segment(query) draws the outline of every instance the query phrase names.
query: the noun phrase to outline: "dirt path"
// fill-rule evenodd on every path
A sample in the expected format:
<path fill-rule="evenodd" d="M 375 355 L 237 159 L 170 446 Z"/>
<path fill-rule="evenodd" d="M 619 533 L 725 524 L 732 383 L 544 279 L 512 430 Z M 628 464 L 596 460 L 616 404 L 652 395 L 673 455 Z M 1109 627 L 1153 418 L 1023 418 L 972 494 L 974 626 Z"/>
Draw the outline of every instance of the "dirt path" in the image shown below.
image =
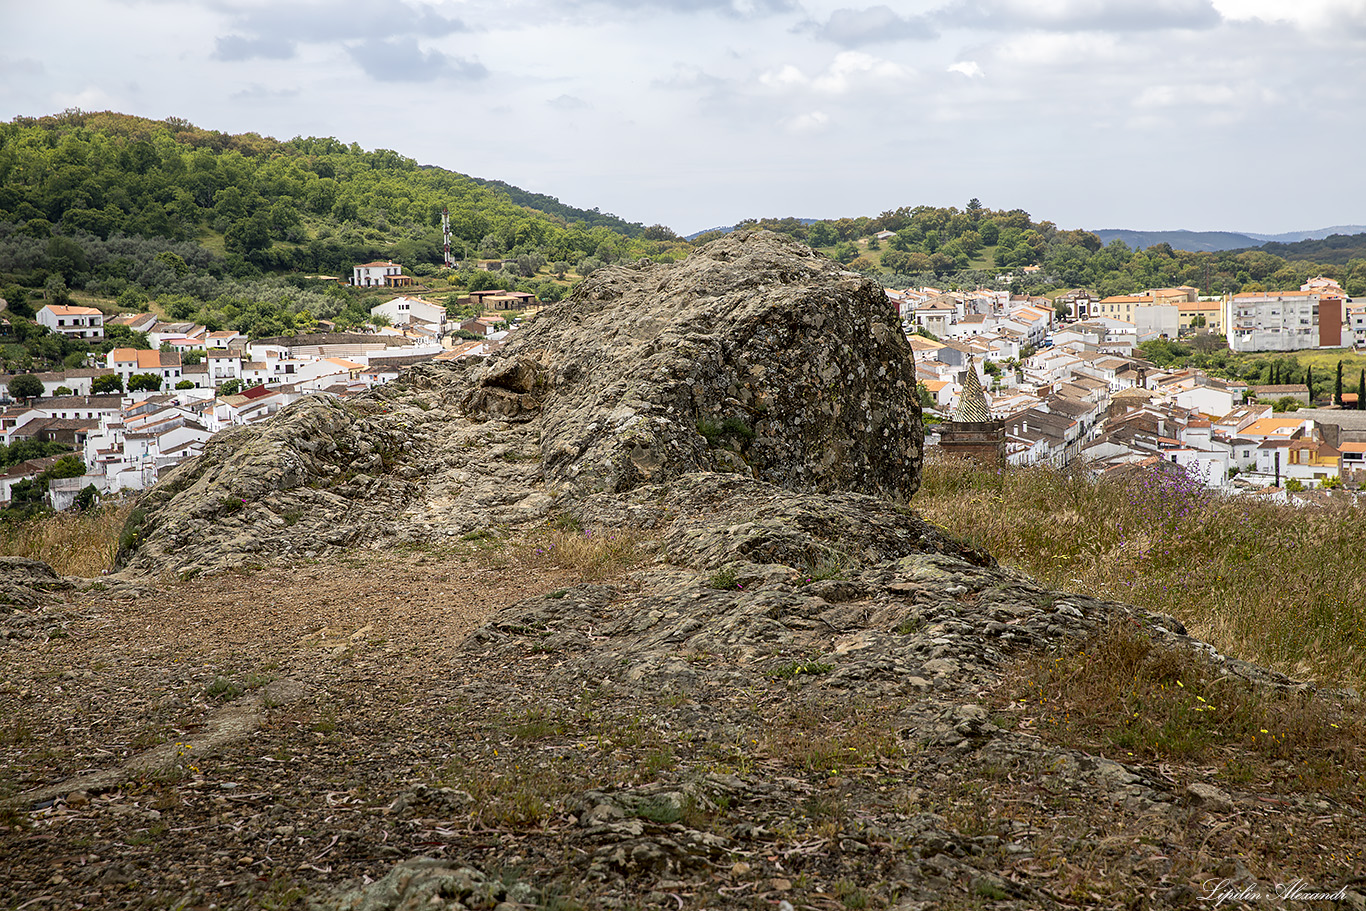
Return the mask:
<path fill-rule="evenodd" d="M 30 908 L 71 907 L 74 900 L 98 902 L 132 894 L 134 882 L 151 889 L 132 906 L 172 905 L 167 882 L 149 886 L 141 866 L 168 867 L 171 884 L 238 883 L 254 895 L 262 890 L 261 869 L 238 870 L 244 853 L 229 851 L 208 861 L 188 850 L 180 869 L 166 839 L 186 829 L 172 822 L 181 813 L 208 815 L 188 824 L 196 832 L 227 807 L 271 809 L 282 820 L 300 815 L 283 809 L 285 794 L 318 798 L 323 809 L 336 809 L 326 795 L 363 776 L 354 766 L 329 770 L 327 757 L 353 749 L 383 765 L 410 734 L 397 732 L 383 747 L 342 732 L 378 731 L 424 688 L 430 686 L 460 641 L 495 609 L 560 584 L 563 572 L 519 566 L 492 567 L 476 559 L 361 553 L 333 564 L 306 564 L 239 575 L 221 575 L 137 590 L 94 591 L 72 598 L 61 633 L 49 638 L 0 640 L 0 799 L 27 814 L 0 813 L 0 895 L 25 895 Z M 54 837 L 65 849 L 51 854 Z M 90 849 L 72 854 L 73 843 Z"/>

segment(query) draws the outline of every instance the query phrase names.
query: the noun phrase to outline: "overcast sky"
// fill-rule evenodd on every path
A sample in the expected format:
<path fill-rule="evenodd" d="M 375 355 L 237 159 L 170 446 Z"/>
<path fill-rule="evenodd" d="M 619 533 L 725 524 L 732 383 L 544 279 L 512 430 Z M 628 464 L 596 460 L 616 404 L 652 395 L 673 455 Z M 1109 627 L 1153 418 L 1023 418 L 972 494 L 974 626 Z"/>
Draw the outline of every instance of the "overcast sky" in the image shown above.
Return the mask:
<path fill-rule="evenodd" d="M 873 215 L 902 205 L 963 205 L 974 196 L 990 208 L 1021 208 L 1066 228 L 1235 230 L 1272 233 L 1365 222 L 1366 0 L 939 0 L 863 5 L 818 0 L 131 0 L 0 0 L 6 40 L 0 52 L 0 119 L 55 113 L 68 107 L 187 119 L 204 128 L 276 136 L 332 136 L 475 176 L 497 179 L 646 224 L 663 223 L 683 234 L 752 217 Z"/>

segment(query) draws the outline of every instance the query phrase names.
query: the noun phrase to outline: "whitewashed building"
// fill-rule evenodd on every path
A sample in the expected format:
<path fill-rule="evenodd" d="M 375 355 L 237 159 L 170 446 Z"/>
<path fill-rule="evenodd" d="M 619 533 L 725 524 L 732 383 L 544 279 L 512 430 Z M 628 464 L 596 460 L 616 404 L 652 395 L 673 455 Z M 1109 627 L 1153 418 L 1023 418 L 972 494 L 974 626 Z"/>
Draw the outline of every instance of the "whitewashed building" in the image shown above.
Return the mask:
<path fill-rule="evenodd" d="M 36 315 L 36 321 L 53 332 L 77 339 L 99 339 L 104 337 L 104 317 L 101 311 L 87 307 L 49 304 L 40 309 Z"/>

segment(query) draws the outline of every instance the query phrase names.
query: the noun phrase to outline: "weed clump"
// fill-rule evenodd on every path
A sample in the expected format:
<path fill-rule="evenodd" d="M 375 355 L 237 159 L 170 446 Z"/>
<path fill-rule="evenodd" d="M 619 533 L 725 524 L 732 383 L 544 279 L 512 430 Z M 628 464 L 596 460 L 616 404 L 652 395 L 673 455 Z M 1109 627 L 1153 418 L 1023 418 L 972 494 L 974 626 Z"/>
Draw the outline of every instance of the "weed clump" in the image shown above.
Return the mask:
<path fill-rule="evenodd" d="M 569 570 L 582 580 L 592 581 L 611 577 L 634 568 L 651 559 L 653 552 L 653 535 L 642 529 L 578 527 L 578 521 L 563 522 L 558 520 L 532 537 L 520 547 L 520 558 L 532 564 Z"/>

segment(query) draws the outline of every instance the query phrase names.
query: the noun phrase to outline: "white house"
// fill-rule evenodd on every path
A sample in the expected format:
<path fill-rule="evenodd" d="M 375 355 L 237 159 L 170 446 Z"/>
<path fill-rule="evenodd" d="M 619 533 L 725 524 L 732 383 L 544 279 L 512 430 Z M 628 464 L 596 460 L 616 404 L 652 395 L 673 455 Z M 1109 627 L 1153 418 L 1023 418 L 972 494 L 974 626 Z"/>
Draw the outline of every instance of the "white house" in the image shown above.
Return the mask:
<path fill-rule="evenodd" d="M 1231 323 L 1228 338 L 1230 348 L 1235 351 L 1282 351 L 1341 346 L 1344 315 L 1342 298 L 1332 294 L 1308 291 L 1296 292 L 1278 292 L 1237 293 L 1230 298 Z"/>
<path fill-rule="evenodd" d="M 294 380 L 305 391 L 320 391 L 337 382 L 358 379 L 366 369 L 366 365 L 342 358 L 322 358 L 309 361 L 299 370 Z"/>
<path fill-rule="evenodd" d="M 1173 400 L 1181 407 L 1201 412 L 1217 418 L 1221 418 L 1233 411 L 1240 397 L 1237 393 L 1226 385 L 1215 382 L 1208 385 L 1198 385 L 1177 393 Z"/>
<path fill-rule="evenodd" d="M 140 402 L 127 402 L 118 414 L 101 416 L 99 429 L 87 437 L 83 453 L 92 481 L 102 493 L 126 489 L 145 489 L 155 483 L 160 472 L 185 459 L 198 454 L 211 434 L 195 409 L 178 404 L 171 397 L 162 396 Z"/>
<path fill-rule="evenodd" d="M 415 297 L 398 297 L 371 308 L 371 316 L 386 316 L 392 326 L 404 326 L 416 323 L 425 324 L 438 335 L 445 333 L 447 326 L 447 312 L 445 307 Z"/>
<path fill-rule="evenodd" d="M 185 339 L 197 339 L 201 341 L 198 347 L 202 349 L 204 345 L 202 340 L 207 334 L 206 327 L 190 322 L 183 322 L 169 323 L 158 322 L 146 331 L 151 347 L 159 348 L 163 342 L 174 340 L 180 340 L 181 347 L 186 347 Z"/>
<path fill-rule="evenodd" d="M 183 371 L 180 354 L 175 352 L 165 352 L 126 348 L 115 348 L 106 355 L 106 365 L 120 375 L 126 390 L 132 376 L 136 374 L 152 374 L 161 377 L 163 381 L 163 388 L 171 388 L 181 379 Z"/>
<path fill-rule="evenodd" d="M 411 279 L 402 275 L 402 266 L 390 261 L 377 261 L 359 265 L 353 267 L 352 285 L 359 287 L 384 287 L 411 283 Z"/>
<path fill-rule="evenodd" d="M 37 322 L 55 333 L 78 339 L 98 339 L 104 337 L 104 317 L 100 310 L 86 307 L 49 304 L 40 309 L 36 316 Z"/>
<path fill-rule="evenodd" d="M 227 350 L 235 344 L 244 344 L 247 340 L 247 336 L 233 330 L 207 332 L 204 341 L 204 347 L 209 350 Z"/>
<path fill-rule="evenodd" d="M 231 379 L 241 379 L 241 357 L 235 353 L 229 353 L 225 350 L 209 349 L 204 363 L 208 369 L 209 377 L 215 387 Z"/>

